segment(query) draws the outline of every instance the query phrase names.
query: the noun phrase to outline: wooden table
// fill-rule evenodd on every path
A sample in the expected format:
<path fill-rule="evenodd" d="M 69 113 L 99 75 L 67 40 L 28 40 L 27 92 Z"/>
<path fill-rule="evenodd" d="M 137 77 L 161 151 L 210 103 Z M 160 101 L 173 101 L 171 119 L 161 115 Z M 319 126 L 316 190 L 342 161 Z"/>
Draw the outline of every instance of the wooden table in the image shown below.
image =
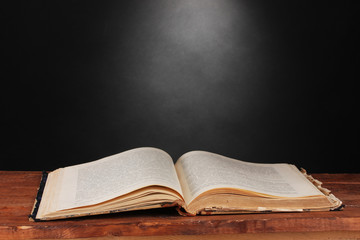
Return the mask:
<path fill-rule="evenodd" d="M 291 238 L 308 239 L 324 239 L 328 237 L 343 239 L 360 239 L 360 174 L 313 174 L 314 177 L 323 182 L 323 186 L 329 188 L 346 206 L 343 211 L 322 212 L 288 213 L 256 214 L 207 216 L 185 217 L 179 216 L 175 210 L 171 208 L 141 211 L 104 215 L 73 219 L 42 222 L 29 222 L 28 217 L 34 202 L 41 176 L 41 172 L 24 172 L 0 171 L 0 239 L 54 239 L 58 238 L 73 239 L 81 238 L 90 239 L 168 239 L 205 239 L 209 240 L 222 238 L 227 239 L 273 239 L 287 239 Z"/>

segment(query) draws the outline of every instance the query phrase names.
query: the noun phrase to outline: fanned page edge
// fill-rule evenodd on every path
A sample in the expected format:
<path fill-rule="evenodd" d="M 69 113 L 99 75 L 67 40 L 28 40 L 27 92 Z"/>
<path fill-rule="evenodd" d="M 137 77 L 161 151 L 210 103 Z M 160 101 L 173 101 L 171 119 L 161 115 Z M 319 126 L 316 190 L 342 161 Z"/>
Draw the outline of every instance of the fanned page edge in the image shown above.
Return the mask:
<path fill-rule="evenodd" d="M 29 215 L 29 220 L 33 222 L 41 222 L 57 220 L 79 218 L 91 216 L 102 215 L 118 213 L 122 213 L 135 211 L 144 210 L 156 209 L 165 208 L 174 208 L 178 211 L 182 211 L 177 209 L 181 209 L 183 205 L 180 202 L 176 201 L 174 202 L 168 202 L 160 203 L 151 207 L 145 206 L 146 207 L 132 208 L 121 208 L 113 210 L 99 211 L 86 213 L 76 214 L 69 214 L 56 217 L 49 217 L 38 219 L 40 218 L 34 218 L 30 216 Z M 180 215 L 185 216 L 185 213 L 182 214 L 179 212 Z M 186 216 L 190 216 L 191 215 L 186 215 Z"/>
<path fill-rule="evenodd" d="M 304 168 L 300 168 L 300 172 L 321 192 L 326 196 L 331 203 L 333 203 L 334 207 L 332 207 L 331 206 L 330 211 L 335 211 L 342 210 L 345 206 L 340 199 L 339 199 L 333 195 L 329 189 L 323 187 L 322 185 L 323 183 L 307 173 L 307 172 Z"/>
<path fill-rule="evenodd" d="M 289 209 L 288 211 L 284 209 L 274 210 L 267 210 L 251 211 L 235 209 L 215 208 L 206 208 L 197 213 L 200 215 L 207 215 L 230 214 L 246 214 L 261 213 L 284 212 L 299 212 L 320 211 L 324 211 L 326 210 L 304 209 Z M 341 211 L 345 206 L 341 200 L 336 197 L 332 194 L 330 190 L 322 186 L 322 182 L 316 179 L 307 173 L 305 169 L 300 168 L 300 173 L 304 175 L 307 180 L 317 188 L 320 192 L 324 194 L 324 195 L 332 205 L 332 207 L 329 207 L 328 211 Z M 191 214 L 183 211 L 178 208 L 179 214 L 183 216 L 195 216 Z"/>

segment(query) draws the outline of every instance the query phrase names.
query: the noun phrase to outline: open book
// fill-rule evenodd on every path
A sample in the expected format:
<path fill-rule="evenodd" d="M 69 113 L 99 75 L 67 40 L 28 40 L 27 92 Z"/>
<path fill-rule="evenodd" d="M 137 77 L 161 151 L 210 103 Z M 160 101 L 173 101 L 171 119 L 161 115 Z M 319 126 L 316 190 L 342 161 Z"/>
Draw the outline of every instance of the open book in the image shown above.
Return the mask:
<path fill-rule="evenodd" d="M 30 217 L 34 220 L 48 220 L 117 212 L 176 206 L 179 213 L 183 215 L 265 212 L 300 211 L 320 211 L 340 209 L 343 203 L 327 190 L 321 187 L 321 183 L 297 169 L 294 165 L 281 163 L 277 164 L 268 164 L 250 163 L 203 151 L 192 151 L 181 156 L 174 165 L 172 158 L 165 152 L 156 148 L 145 147 L 127 151 L 95 161 L 59 169 L 44 175 L 32 213 Z"/>

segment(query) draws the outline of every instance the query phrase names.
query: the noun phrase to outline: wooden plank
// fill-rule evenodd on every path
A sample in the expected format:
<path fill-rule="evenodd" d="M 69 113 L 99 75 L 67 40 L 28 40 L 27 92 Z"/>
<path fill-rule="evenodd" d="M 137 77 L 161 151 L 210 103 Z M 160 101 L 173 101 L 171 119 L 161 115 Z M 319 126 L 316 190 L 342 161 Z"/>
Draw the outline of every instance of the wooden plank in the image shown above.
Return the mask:
<path fill-rule="evenodd" d="M 41 172 L 0 172 L 0 239 L 25 239 L 38 238 L 42 239 L 65 238 L 71 239 L 80 238 L 126 236 L 157 236 L 180 235 L 228 234 L 256 233 L 260 234 L 267 233 L 310 232 L 314 233 L 334 231 L 350 231 L 354 233 L 360 232 L 360 174 L 317 174 L 312 175 L 317 178 L 348 206 L 343 211 L 323 212 L 291 213 L 261 214 L 226 215 L 186 217 L 179 216 L 174 209 L 159 209 L 95 216 L 83 218 L 43 222 L 29 222 L 27 217 L 31 210 L 41 176 Z"/>
<path fill-rule="evenodd" d="M 356 232 L 342 231 L 334 231 L 330 232 L 308 232 L 286 233 L 267 233 L 245 234 L 233 234 L 211 235 L 175 235 L 153 236 L 115 236 L 95 238 L 81 238 L 81 240 L 216 240 L 220 239 L 233 240 L 259 240 L 257 239 L 266 240 L 290 240 L 288 239 L 297 240 L 337 240 L 335 239 L 344 240 L 359 240 L 360 236 L 360 233 Z M 69 240 L 75 240 L 74 238 Z"/>
<path fill-rule="evenodd" d="M 321 174 L 311 174 L 313 177 L 323 182 L 324 183 L 328 183 L 347 184 L 360 184 L 360 174 L 345 174 L 347 173 L 341 174 L 333 174 L 323 173 Z"/>

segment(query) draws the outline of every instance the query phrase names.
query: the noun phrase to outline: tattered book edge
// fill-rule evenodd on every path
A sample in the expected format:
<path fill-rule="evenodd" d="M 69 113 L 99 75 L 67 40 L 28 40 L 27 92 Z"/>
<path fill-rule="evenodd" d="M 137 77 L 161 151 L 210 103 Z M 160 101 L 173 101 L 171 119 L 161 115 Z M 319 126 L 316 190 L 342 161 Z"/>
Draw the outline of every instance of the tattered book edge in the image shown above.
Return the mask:
<path fill-rule="evenodd" d="M 42 220 L 36 218 L 42 198 L 48 175 L 49 174 L 45 171 L 43 171 L 42 174 L 42 176 L 39 187 L 38 188 L 37 196 L 36 196 L 33 208 L 31 213 L 29 216 L 29 221 L 32 221 L 37 222 Z"/>
<path fill-rule="evenodd" d="M 342 201 L 333 195 L 329 189 L 322 187 L 322 182 L 316 179 L 310 175 L 308 175 L 305 169 L 301 168 L 300 171 L 310 182 L 324 194 L 332 205 L 333 206 L 326 209 L 293 209 L 295 208 L 289 209 L 268 209 L 259 207 L 257 210 L 251 209 L 226 208 L 220 208 L 216 207 L 210 208 L 205 208 L 198 211 L 198 214 L 203 215 L 228 214 L 236 214 L 259 213 L 264 213 L 287 212 L 301 212 L 318 211 L 322 211 L 326 210 L 331 211 L 338 211 L 342 210 L 345 206 Z M 179 213 L 184 216 L 190 216 L 185 213 L 181 214 L 179 211 Z"/>
<path fill-rule="evenodd" d="M 322 187 L 322 182 L 309 175 L 304 168 L 301 168 L 300 170 L 303 175 L 320 191 L 324 194 L 333 205 L 334 206 L 330 208 L 330 211 L 337 211 L 342 210 L 345 206 L 340 199 L 339 199 L 333 195 L 329 189 Z"/>

